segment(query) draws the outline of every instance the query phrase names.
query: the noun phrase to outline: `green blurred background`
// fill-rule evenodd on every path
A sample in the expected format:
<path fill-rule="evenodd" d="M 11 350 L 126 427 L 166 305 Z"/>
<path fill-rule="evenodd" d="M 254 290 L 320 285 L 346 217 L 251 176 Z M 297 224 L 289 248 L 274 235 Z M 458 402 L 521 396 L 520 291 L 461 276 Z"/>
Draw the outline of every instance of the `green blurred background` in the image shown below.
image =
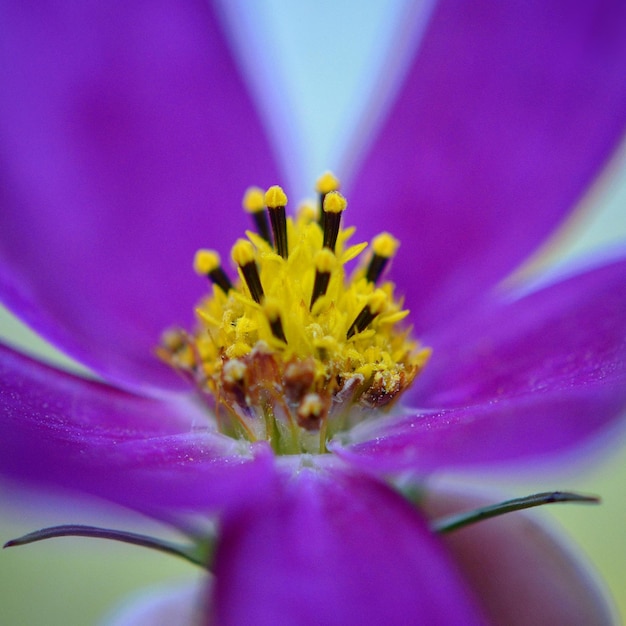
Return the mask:
<path fill-rule="evenodd" d="M 379 53 L 361 45 L 369 39 L 384 47 L 395 32 L 393 21 L 386 27 L 385 20 L 391 11 L 389 3 L 360 4 L 359 15 L 364 25 L 357 38 L 347 36 L 354 25 L 354 13 L 349 3 L 317 3 L 307 6 L 278 0 L 261 2 L 274 20 L 257 29 L 263 17 L 255 9 L 245 12 L 256 33 L 266 34 L 262 49 L 278 48 L 273 58 L 285 66 L 274 75 L 277 84 L 287 75 L 294 77 L 287 98 L 301 117 L 301 135 L 317 141 L 315 150 L 308 152 L 304 174 L 314 176 L 338 160 L 329 147 L 340 130 L 350 130 L 354 124 L 355 90 L 372 71 L 372 66 Z M 199 572 L 182 561 L 135 547 L 93 540 L 66 538 L 0 552 L 0 624 L 10 626 L 82 626 L 96 624 L 116 605 L 132 594 L 152 585 L 197 580 Z M 611 441 L 586 464 L 562 468 L 557 476 L 546 473 L 521 480 L 502 477 L 499 486 L 514 495 L 559 489 L 569 489 L 601 495 L 604 502 L 599 506 L 554 505 L 532 513 L 557 525 L 586 554 L 608 586 L 622 616 L 626 616 L 626 488 L 626 436 L 612 432 Z M 531 268 L 563 263 L 575 256 L 593 254 L 626 242 L 626 150 L 624 146 L 590 194 L 582 201 L 576 217 Z M 66 523 L 86 523 L 162 534 L 162 528 L 91 501 L 77 505 L 66 499 L 30 493 L 0 483 L 0 543 L 46 525 Z M 302 54 L 307 48 L 293 23 L 310 23 L 313 34 L 322 32 L 314 20 L 328 20 L 331 10 L 333 22 L 343 24 L 339 29 L 351 43 L 348 53 L 340 38 L 325 40 L 321 61 L 324 71 L 305 65 Z M 68 368 L 75 367 L 0 309 L 0 338 Z M 324 83 L 333 96 L 331 102 L 314 102 L 323 92 L 314 81 L 304 82 L 302 77 L 323 74 Z M 319 138 L 320 124 L 326 124 L 327 143 Z M 336 84 L 330 89 L 333 73 L 339 73 Z M 341 55 L 335 46 L 342 45 Z"/>

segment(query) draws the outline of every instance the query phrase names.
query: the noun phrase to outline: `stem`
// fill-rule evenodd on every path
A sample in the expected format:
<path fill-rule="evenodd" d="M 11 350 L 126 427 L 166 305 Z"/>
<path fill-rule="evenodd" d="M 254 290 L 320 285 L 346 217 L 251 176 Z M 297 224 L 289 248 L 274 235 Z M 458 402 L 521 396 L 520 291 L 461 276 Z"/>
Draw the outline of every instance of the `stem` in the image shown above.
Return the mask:
<path fill-rule="evenodd" d="M 38 530 L 7 542 L 3 547 L 5 548 L 24 545 L 52 538 L 74 536 L 113 540 L 131 544 L 152 549 L 182 558 L 196 565 L 208 569 L 212 550 L 212 544 L 209 540 L 205 543 L 187 546 L 136 533 L 82 525 L 62 525 Z"/>
<path fill-rule="evenodd" d="M 517 511 L 547 504 L 568 502 L 591 503 L 596 504 L 600 502 L 600 498 L 593 496 L 587 496 L 571 492 L 557 492 L 540 493 L 513 499 L 500 503 L 479 508 L 466 512 L 445 517 L 435 521 L 431 525 L 431 529 L 440 533 L 447 533 L 490 518 Z"/>

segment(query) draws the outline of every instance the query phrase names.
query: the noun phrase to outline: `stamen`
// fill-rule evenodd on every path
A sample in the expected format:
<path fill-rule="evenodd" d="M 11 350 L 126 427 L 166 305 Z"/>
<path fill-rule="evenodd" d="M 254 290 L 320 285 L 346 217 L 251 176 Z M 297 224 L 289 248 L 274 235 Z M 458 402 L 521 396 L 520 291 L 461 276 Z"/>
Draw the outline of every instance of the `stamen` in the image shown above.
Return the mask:
<path fill-rule="evenodd" d="M 212 395 L 217 429 L 225 435 L 250 442 L 267 441 L 276 454 L 328 454 L 327 443 L 374 411 L 388 410 L 423 369 L 432 352 L 411 337 L 410 330 L 401 323 L 409 312 L 403 309 L 402 299 L 394 297 L 394 284 L 382 281 L 399 244 L 391 235 L 382 232 L 368 247 L 367 243 L 349 243 L 355 229 L 344 227 L 345 198 L 338 192 L 338 180 L 328 172 L 318 181 L 317 190 L 323 199 L 323 225 L 320 229 L 316 200 L 298 209 L 294 217 L 286 217 L 287 196 L 278 185 L 263 192 L 258 188 L 249 188 L 242 200 L 243 208 L 252 215 L 257 226 L 230 249 L 237 273 L 236 278 L 214 250 L 199 250 L 194 259 L 194 270 L 214 282 L 195 310 L 198 325 L 192 333 L 180 329 L 164 335 L 157 353 L 165 362 L 189 378 L 203 393 Z M 357 271 L 349 272 L 349 264 L 358 258 Z"/>
<path fill-rule="evenodd" d="M 325 407 L 321 397 L 316 393 L 308 393 L 302 400 L 297 410 L 298 424 L 307 430 L 315 430 L 319 428 L 319 423 L 325 412 Z"/>
<path fill-rule="evenodd" d="M 319 177 L 316 183 L 316 191 L 318 192 L 320 201 L 320 214 L 319 212 L 320 225 L 324 231 L 324 223 L 325 217 L 323 209 L 326 194 L 332 191 L 338 191 L 340 187 L 340 181 L 329 171 L 327 171 Z"/>
<path fill-rule="evenodd" d="M 310 305 L 311 310 L 317 299 L 326 293 L 330 279 L 332 269 L 336 259 L 334 254 L 327 248 L 324 248 L 317 252 L 315 257 L 316 275 Z"/>
<path fill-rule="evenodd" d="M 285 209 L 287 202 L 287 197 L 282 188 L 278 185 L 274 185 L 268 189 L 265 195 L 265 203 L 269 210 L 271 223 L 274 236 L 275 246 L 278 253 L 283 259 L 287 259 L 288 255 L 288 247 L 286 221 L 286 213 Z"/>
<path fill-rule="evenodd" d="M 370 297 L 367 304 L 363 308 L 354 321 L 347 332 L 347 338 L 350 339 L 353 335 L 366 329 L 378 314 L 382 312 L 386 303 L 387 297 L 385 293 L 378 288 Z"/>
<path fill-rule="evenodd" d="M 337 191 L 333 191 L 326 194 L 323 205 L 324 221 L 323 229 L 324 235 L 324 240 L 323 245 L 334 252 L 340 226 L 342 212 L 347 208 L 347 200 Z"/>
<path fill-rule="evenodd" d="M 376 283 L 384 270 L 388 262 L 395 254 L 400 243 L 392 236 L 388 233 L 384 232 L 374 238 L 372 242 L 373 253 L 368 266 L 366 274 L 366 280 L 372 283 Z"/>
<path fill-rule="evenodd" d="M 285 336 L 280 315 L 281 310 L 279 305 L 275 302 L 269 302 L 264 305 L 264 310 L 270 324 L 270 328 L 274 337 L 286 343 L 288 342 Z"/>
<path fill-rule="evenodd" d="M 229 278 L 221 266 L 220 255 L 216 252 L 211 250 L 201 249 L 196 252 L 194 259 L 194 269 L 199 276 L 208 276 L 226 295 L 233 287 Z"/>
<path fill-rule="evenodd" d="M 232 385 L 240 384 L 244 379 L 247 367 L 243 361 L 236 359 L 231 359 L 224 364 L 223 369 L 223 375 L 224 381 Z"/>
<path fill-rule="evenodd" d="M 258 187 L 251 187 L 246 190 L 242 201 L 242 205 L 245 211 L 251 214 L 255 224 L 258 234 L 272 246 L 272 240 L 265 205 L 264 193 L 262 189 Z"/>
<path fill-rule="evenodd" d="M 254 246 L 248 241 L 240 238 L 233 247 L 232 252 L 232 260 L 239 266 L 241 270 L 252 297 L 259 304 L 264 296 L 264 294 L 254 254 Z"/>

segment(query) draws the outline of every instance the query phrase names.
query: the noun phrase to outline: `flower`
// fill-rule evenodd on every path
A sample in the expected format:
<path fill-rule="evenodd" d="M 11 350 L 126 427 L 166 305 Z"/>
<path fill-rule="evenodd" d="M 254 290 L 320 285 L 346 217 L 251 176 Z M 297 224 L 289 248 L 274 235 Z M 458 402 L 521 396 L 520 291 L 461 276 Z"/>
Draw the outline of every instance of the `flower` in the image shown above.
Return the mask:
<path fill-rule="evenodd" d="M 228 208 L 250 183 L 275 184 L 282 176 L 210 4 L 163 2 L 151 7 L 94 2 L 47 7 L 5 3 L 0 20 L 10 61 L 1 64 L 5 97 L 2 102 L 3 210 L 0 216 L 0 296 L 31 326 L 107 381 L 88 381 L 53 369 L 6 348 L 1 350 L 3 433 L 0 443 L 0 469 L 8 476 L 87 491 L 165 520 L 192 512 L 216 513 L 220 519 L 212 609 L 219 623 L 332 622 L 383 621 L 400 624 L 411 614 L 425 622 L 480 623 L 484 615 L 498 623 L 522 617 L 489 584 L 472 577 L 469 539 L 446 549 L 419 512 L 384 481 L 389 476 L 543 461 L 581 445 L 616 421 L 625 406 L 625 262 L 620 260 L 533 292 L 495 288 L 563 219 L 616 147 L 626 114 L 624 6 L 620 2 L 563 4 L 438 3 L 392 108 L 346 192 L 361 230 L 368 238 L 382 226 L 404 238 L 392 271 L 422 343 L 433 348 L 433 357 L 403 403 L 410 408 L 360 424 L 327 442 L 332 454 L 275 456 L 264 443 L 253 444 L 218 434 L 207 410 L 152 352 L 162 330 L 174 323 L 191 327 L 190 314 L 199 296 L 197 277 L 186 271 L 192 254 L 209 240 L 218 247 L 234 241 L 243 224 Z M 564 596 L 594 606 L 594 595 L 574 576 Z"/>

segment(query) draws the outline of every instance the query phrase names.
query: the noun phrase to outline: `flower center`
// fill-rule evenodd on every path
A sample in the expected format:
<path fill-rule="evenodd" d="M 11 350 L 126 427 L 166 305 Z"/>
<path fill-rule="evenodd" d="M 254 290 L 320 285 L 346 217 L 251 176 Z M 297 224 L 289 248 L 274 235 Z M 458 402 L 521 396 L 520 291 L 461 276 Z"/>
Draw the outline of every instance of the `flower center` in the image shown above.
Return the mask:
<path fill-rule="evenodd" d="M 303 203 L 294 219 L 286 216 L 287 196 L 278 185 L 265 191 L 251 187 L 244 196 L 243 207 L 252 217 L 256 230 L 234 244 L 231 255 L 240 279 L 233 282 L 223 268 L 218 254 L 211 250 L 198 250 L 193 264 L 197 273 L 212 280 L 212 291 L 197 307 L 198 326 L 192 334 L 179 329 L 166 332 L 158 355 L 190 378 L 198 388 L 213 399 L 219 430 L 233 437 L 269 441 L 277 453 L 326 452 L 326 442 L 336 433 L 371 415 L 373 409 L 388 408 L 404 392 L 429 359 L 430 349 L 420 347 L 401 323 L 408 314 L 394 294 L 394 284 L 384 279 L 384 273 L 399 244 L 388 232 L 376 236 L 366 254 L 367 243 L 348 245 L 355 228 L 342 228 L 341 221 L 348 202 L 338 191 L 338 180 L 328 173 L 318 179 L 319 207 Z M 355 270 L 347 278 L 345 264 L 359 257 Z"/>

